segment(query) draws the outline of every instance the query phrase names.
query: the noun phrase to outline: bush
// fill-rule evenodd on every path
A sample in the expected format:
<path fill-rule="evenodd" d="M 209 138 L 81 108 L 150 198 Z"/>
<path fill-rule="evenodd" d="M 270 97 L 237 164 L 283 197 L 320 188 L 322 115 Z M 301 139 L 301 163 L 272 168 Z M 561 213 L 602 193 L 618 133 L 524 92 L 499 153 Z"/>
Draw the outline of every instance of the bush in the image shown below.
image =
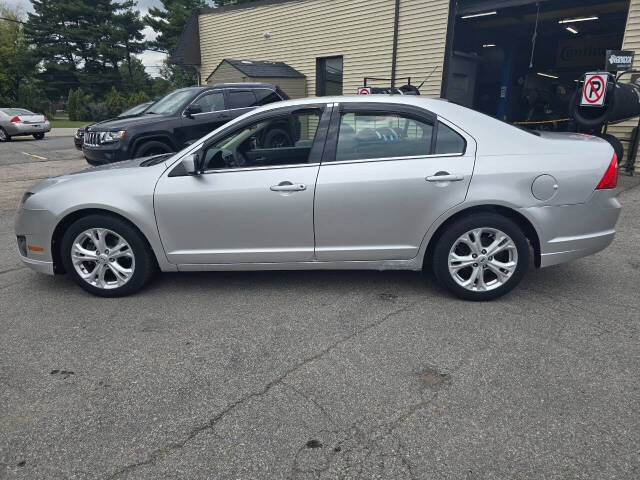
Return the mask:
<path fill-rule="evenodd" d="M 105 103 L 108 113 L 110 117 L 114 117 L 123 111 L 125 105 L 125 101 L 117 90 L 112 86 L 110 91 L 106 97 Z"/>

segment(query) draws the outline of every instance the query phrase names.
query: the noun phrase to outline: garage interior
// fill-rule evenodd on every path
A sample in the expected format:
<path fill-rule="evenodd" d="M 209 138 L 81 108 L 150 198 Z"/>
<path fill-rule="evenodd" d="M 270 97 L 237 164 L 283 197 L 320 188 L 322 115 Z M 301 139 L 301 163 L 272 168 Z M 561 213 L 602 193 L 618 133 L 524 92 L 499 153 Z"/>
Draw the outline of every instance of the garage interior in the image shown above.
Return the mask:
<path fill-rule="evenodd" d="M 496 0 L 477 2 L 459 2 L 455 17 L 450 54 L 446 95 L 450 100 L 512 123 L 526 123 L 529 127 L 561 131 L 574 130 L 575 126 L 568 119 L 568 104 L 581 76 L 588 71 L 604 71 L 606 49 L 617 50 L 621 49 L 629 7 L 629 0 L 550 0 L 537 2 L 522 0 Z"/>

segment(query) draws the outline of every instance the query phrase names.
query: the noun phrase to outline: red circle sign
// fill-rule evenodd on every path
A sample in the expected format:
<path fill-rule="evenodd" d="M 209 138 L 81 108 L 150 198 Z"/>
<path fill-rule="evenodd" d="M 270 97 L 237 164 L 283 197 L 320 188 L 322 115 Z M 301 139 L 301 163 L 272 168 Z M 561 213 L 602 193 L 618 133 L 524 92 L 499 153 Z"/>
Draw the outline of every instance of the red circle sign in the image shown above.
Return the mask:
<path fill-rule="evenodd" d="M 584 97 L 587 102 L 592 103 L 597 103 L 601 99 L 604 94 L 605 90 L 604 85 L 605 80 L 600 76 L 592 76 L 587 82 L 584 87 Z M 591 99 L 587 89 L 589 88 L 591 89 L 591 93 L 595 93 L 596 98 L 593 100 Z M 600 83 L 600 89 L 596 88 L 593 83 L 594 79 L 597 79 Z"/>

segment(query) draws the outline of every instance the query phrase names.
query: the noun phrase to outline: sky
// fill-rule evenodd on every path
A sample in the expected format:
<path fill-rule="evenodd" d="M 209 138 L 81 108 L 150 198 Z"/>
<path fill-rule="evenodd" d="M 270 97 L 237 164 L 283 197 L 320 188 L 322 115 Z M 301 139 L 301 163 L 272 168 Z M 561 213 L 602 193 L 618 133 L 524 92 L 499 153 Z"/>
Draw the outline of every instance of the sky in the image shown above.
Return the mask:
<path fill-rule="evenodd" d="M 158 67 L 166 56 L 166 54 L 151 51 L 147 51 L 135 56 L 141 59 L 146 68 L 146 71 L 153 76 L 158 76 Z M 18 7 L 27 12 L 32 11 L 32 8 L 30 0 L 0 0 L 0 2 L 10 7 Z M 160 0 L 137 0 L 138 8 L 143 17 L 151 7 L 160 6 Z M 155 38 L 156 34 L 150 27 L 146 27 L 143 32 L 147 40 L 152 40 Z"/>

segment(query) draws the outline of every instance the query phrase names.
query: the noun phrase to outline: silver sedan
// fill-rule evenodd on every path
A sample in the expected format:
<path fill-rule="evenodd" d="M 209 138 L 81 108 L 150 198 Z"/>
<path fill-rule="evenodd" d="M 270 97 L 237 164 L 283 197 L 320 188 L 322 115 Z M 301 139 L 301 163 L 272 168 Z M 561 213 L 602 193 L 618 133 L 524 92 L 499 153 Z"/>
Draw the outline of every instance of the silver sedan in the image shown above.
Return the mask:
<path fill-rule="evenodd" d="M 46 116 L 42 114 L 38 114 L 22 108 L 0 108 L 0 142 L 8 141 L 14 136 L 33 136 L 36 140 L 40 140 L 44 138 L 45 134 L 51 130 L 51 126 Z"/>
<path fill-rule="evenodd" d="M 116 296 L 134 293 L 149 281 L 157 269 L 167 272 L 214 270 L 321 269 L 433 270 L 438 280 L 455 295 L 470 300 L 488 300 L 505 294 L 520 282 L 531 262 L 541 268 L 593 254 L 611 244 L 621 207 L 615 195 L 618 162 L 611 146 L 600 138 L 578 134 L 530 133 L 461 106 L 439 100 L 404 96 L 312 98 L 268 105 L 241 116 L 176 154 L 126 161 L 40 182 L 25 192 L 15 228 L 20 259 L 36 270 L 50 274 L 67 272 L 84 289 L 99 296 Z M 283 133 L 292 141 L 268 146 L 264 140 Z"/>

